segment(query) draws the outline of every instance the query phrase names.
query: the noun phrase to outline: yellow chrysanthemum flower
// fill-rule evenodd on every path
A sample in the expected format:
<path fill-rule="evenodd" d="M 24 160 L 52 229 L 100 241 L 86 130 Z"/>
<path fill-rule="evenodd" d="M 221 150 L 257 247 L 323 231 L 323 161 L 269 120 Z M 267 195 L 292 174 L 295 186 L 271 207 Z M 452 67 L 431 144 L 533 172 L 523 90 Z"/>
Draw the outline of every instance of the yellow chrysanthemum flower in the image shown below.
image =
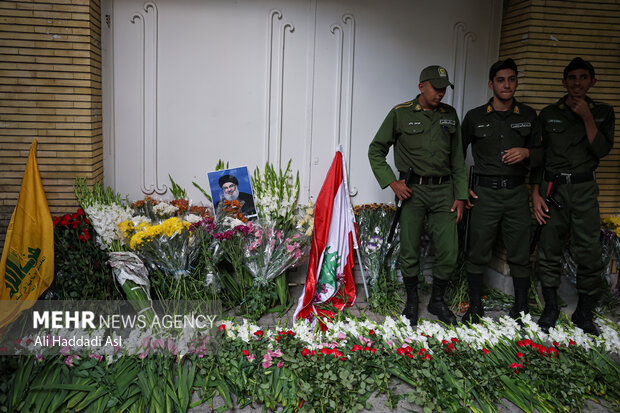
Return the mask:
<path fill-rule="evenodd" d="M 118 225 L 119 229 L 125 238 L 130 238 L 131 234 L 135 231 L 135 228 L 133 223 L 131 220 L 127 220 L 122 222 Z"/>
<path fill-rule="evenodd" d="M 142 231 L 135 233 L 131 238 L 130 243 L 130 247 L 133 251 L 134 250 L 138 249 L 148 237 L 148 235 L 146 231 Z"/>

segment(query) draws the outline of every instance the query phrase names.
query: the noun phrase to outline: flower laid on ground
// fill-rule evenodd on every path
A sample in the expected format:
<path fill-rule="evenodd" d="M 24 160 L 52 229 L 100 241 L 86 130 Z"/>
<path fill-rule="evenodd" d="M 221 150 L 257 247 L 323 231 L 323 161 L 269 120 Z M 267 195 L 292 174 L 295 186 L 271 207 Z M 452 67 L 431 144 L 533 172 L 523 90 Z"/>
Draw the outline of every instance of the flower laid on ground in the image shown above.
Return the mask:
<path fill-rule="evenodd" d="M 525 412 L 580 410 L 587 399 L 602 400 L 611 411 L 620 407 L 620 369 L 616 358 L 620 347 L 619 333 L 604 320 L 597 319 L 602 333 L 600 337 L 589 336 L 571 325 L 552 328 L 549 334 L 542 333 L 528 315 L 524 317 L 525 328 L 521 329 L 509 316 L 494 320 L 485 318 L 480 325 L 450 327 L 424 320 L 415 331 L 404 319 L 387 317 L 381 323 L 362 318 L 340 318 L 329 324 L 325 333 L 311 329 L 308 323 L 297 323 L 291 330 L 285 327 L 265 328 L 244 320 L 240 322 L 225 320 L 215 324 L 209 334 L 197 335 L 182 331 L 177 337 L 157 336 L 148 331 L 133 332 L 122 352 L 112 349 L 91 357 L 70 347 L 59 349 L 60 356 L 37 356 L 20 365 L 8 396 L 11 405 L 39 411 L 45 400 L 61 388 L 67 393 L 57 401 L 60 410 L 68 409 L 68 402 L 78 395 L 87 400 L 81 407 L 86 410 L 98 400 L 105 404 L 112 397 L 122 405 L 140 404 L 148 411 L 169 410 L 182 411 L 216 399 L 226 409 L 249 406 L 258 403 L 271 410 L 303 406 L 316 410 L 339 411 L 345 406 L 352 411 L 371 409 L 366 400 L 373 394 L 384 395 L 388 408 L 399 410 L 420 407 L 434 411 L 494 411 L 507 400 Z M 154 391 L 176 396 L 158 399 L 149 396 Z M 398 393 L 393 390 L 393 378 L 403 383 Z M 196 401 L 189 403 L 195 388 L 201 388 Z M 119 380 L 106 384 L 106 378 L 119 376 Z M 54 374 L 63 368 L 63 374 Z"/>

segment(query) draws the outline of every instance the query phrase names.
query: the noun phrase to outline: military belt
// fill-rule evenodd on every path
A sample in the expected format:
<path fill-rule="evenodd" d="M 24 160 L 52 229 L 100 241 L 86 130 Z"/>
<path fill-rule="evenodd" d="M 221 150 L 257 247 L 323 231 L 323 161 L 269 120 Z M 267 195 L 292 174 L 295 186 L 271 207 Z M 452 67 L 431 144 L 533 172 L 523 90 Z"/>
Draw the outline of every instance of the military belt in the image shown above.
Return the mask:
<path fill-rule="evenodd" d="M 475 181 L 475 185 L 489 188 L 494 189 L 511 189 L 521 185 L 525 183 L 525 179 L 524 176 L 492 176 L 476 175 Z"/>
<path fill-rule="evenodd" d="M 553 182 L 556 184 L 575 184 L 587 182 L 592 181 L 596 179 L 594 171 L 582 173 L 553 173 L 547 170 L 544 171 L 543 179 L 548 182 Z"/>
<path fill-rule="evenodd" d="M 414 173 L 413 172 L 410 183 L 413 184 L 425 185 L 434 184 L 441 184 L 449 181 L 452 179 L 451 175 L 441 176 L 420 176 Z M 406 173 L 400 171 L 400 179 L 405 179 Z"/>

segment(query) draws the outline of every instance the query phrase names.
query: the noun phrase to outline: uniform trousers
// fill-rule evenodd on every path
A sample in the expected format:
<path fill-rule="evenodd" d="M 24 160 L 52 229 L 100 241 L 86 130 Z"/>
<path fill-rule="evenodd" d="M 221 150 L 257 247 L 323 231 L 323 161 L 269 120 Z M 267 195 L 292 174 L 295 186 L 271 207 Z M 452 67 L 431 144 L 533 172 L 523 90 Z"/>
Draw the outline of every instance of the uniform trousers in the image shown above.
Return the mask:
<path fill-rule="evenodd" d="M 530 276 L 529 263 L 529 245 L 531 225 L 531 216 L 528 202 L 529 196 L 527 186 L 523 184 L 513 188 L 503 188 L 495 189 L 478 186 L 474 190 L 478 198 L 473 201 L 475 205 L 470 211 L 469 244 L 466 261 L 466 268 L 469 273 L 476 274 L 482 274 L 491 260 L 493 248 L 498 231 L 501 227 L 502 236 L 507 253 L 507 259 L 511 276 L 515 278 L 526 278 Z"/>
<path fill-rule="evenodd" d="M 453 182 L 448 181 L 440 184 L 430 184 L 426 185 L 416 184 L 412 185 L 413 195 L 402 204 L 402 212 L 400 218 L 400 241 L 401 245 L 400 258 L 401 271 L 404 278 L 420 276 L 420 251 L 421 237 L 424 230 L 425 217 L 428 217 L 428 224 L 435 253 L 435 260 L 433 266 L 433 276 L 440 280 L 449 280 L 455 271 L 458 252 L 458 237 L 456 221 L 457 213 L 449 211 L 454 203 Z"/>
<path fill-rule="evenodd" d="M 562 206 L 561 210 L 548 204 L 550 217 L 542 228 L 537 257 L 538 273 L 543 287 L 559 287 L 561 279 L 561 259 L 566 243 L 566 239 L 570 239 L 572 253 L 577 266 L 577 289 L 580 294 L 597 296 L 601 293 L 603 264 L 601 259 L 602 249 L 600 238 L 600 214 L 598 200 L 599 189 L 595 180 L 576 184 L 561 184 L 557 187 L 554 197 Z M 544 199 L 548 182 L 543 180 L 540 187 L 540 192 Z"/>

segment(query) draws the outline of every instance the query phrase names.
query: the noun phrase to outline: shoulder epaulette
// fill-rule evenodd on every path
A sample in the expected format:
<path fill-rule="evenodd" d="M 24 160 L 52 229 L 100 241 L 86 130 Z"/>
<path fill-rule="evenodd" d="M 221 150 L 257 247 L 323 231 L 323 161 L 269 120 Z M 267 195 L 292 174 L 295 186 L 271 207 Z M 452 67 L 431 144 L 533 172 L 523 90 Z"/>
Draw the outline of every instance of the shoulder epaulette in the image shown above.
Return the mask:
<path fill-rule="evenodd" d="M 413 105 L 413 101 L 408 101 L 403 103 L 402 103 L 395 106 L 393 109 L 397 109 L 401 108 L 410 107 Z"/>

